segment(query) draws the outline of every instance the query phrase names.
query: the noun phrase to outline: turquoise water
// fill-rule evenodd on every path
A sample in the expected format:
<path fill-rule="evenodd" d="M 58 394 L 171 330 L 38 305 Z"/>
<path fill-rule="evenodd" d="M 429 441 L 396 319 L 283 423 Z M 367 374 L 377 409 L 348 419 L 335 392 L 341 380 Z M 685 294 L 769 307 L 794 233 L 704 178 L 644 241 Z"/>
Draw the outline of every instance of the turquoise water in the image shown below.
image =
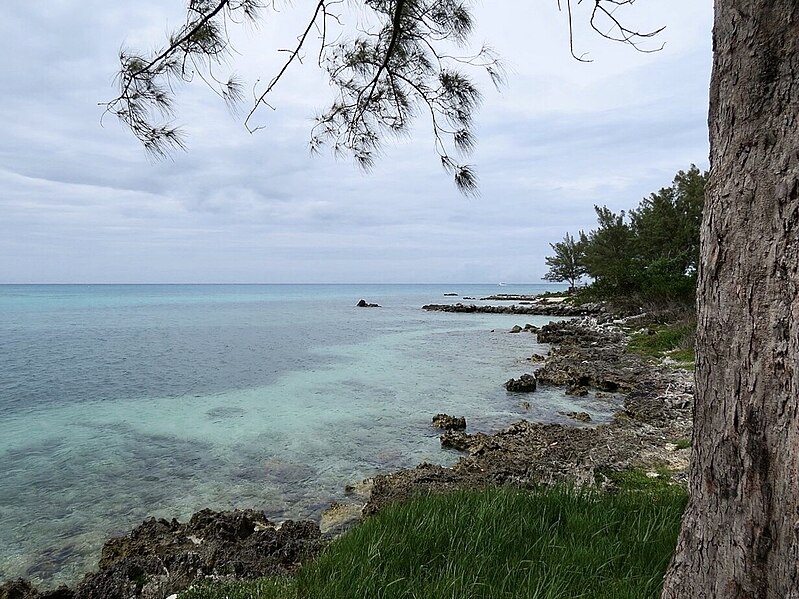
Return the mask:
<path fill-rule="evenodd" d="M 601 419 L 614 409 L 599 410 L 590 399 L 568 398 L 559 390 L 539 390 L 526 411 L 501 383 L 530 369 L 524 357 L 547 350 L 530 335 L 506 333 L 515 324 L 544 324 L 549 318 L 431 313 L 419 309 L 425 303 L 449 301 L 444 292 L 479 297 L 498 292 L 535 293 L 551 286 L 397 285 L 189 285 L 5 286 L 0 290 L 0 581 L 23 575 L 48 586 L 73 581 L 96 563 L 102 543 L 111 534 L 122 534 L 149 515 L 183 518 L 202 508 L 227 509 L 247 506 L 265 510 L 273 519 L 315 517 L 333 500 L 344 500 L 343 487 L 366 477 L 427 461 L 451 465 L 459 455 L 440 449 L 437 432 L 428 423 L 438 411 L 467 417 L 470 430 L 494 431 L 519 419 L 568 422 L 558 411 L 587 410 Z M 383 305 L 379 310 L 354 308 L 360 298 Z"/>

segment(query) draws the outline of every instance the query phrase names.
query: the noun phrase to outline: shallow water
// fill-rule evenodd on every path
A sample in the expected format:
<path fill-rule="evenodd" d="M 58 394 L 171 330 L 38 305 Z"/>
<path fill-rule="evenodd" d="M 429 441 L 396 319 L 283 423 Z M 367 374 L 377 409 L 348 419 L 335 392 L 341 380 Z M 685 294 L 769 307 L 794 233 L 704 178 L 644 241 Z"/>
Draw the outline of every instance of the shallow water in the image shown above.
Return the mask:
<path fill-rule="evenodd" d="M 519 419 L 567 422 L 559 411 L 588 410 L 597 419 L 611 416 L 614 406 L 544 388 L 531 397 L 528 411 L 501 384 L 531 368 L 524 358 L 548 348 L 535 344 L 533 335 L 506 333 L 515 324 L 544 324 L 550 318 L 425 312 L 419 308 L 426 303 L 459 300 L 442 296 L 448 291 L 478 297 L 498 292 L 535 293 L 550 286 L 342 285 L 147 285 L 143 286 L 0 286 L 0 581 L 23 575 L 48 586 L 73 581 L 96 564 L 102 542 L 111 534 L 122 534 L 149 515 L 183 518 L 202 508 L 256 507 L 275 519 L 317 516 L 331 500 L 344 500 L 343 485 L 380 473 L 426 461 L 453 464 L 459 455 L 441 449 L 429 419 L 438 412 L 466 416 L 470 430 L 494 431 Z M 353 306 L 361 297 L 384 307 L 362 310 Z"/>

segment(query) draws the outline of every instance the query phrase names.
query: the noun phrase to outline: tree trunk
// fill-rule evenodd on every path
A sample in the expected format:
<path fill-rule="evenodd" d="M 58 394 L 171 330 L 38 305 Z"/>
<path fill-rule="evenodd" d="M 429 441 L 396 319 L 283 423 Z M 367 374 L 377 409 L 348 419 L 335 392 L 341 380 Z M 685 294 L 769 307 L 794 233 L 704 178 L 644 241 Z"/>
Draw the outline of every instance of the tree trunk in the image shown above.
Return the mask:
<path fill-rule="evenodd" d="M 666 577 L 662 598 L 723 599 L 754 598 L 799 599 L 799 0 L 715 0 L 714 63 L 710 103 L 711 171 L 705 206 L 699 276 L 695 425 L 689 501 L 676 553 Z"/>

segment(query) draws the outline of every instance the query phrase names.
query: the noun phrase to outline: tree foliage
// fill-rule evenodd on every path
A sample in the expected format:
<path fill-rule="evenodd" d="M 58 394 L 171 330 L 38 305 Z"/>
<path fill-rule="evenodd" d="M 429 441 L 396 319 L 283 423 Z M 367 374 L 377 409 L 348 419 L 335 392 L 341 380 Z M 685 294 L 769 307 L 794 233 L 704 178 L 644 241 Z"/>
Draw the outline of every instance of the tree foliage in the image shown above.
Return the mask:
<path fill-rule="evenodd" d="M 468 194 L 477 190 L 477 179 L 472 166 L 460 162 L 474 147 L 473 119 L 482 95 L 466 71 L 473 68 L 483 69 L 497 86 L 504 80 L 503 67 L 494 52 L 487 46 L 469 52 L 468 43 L 473 24 L 468 0 L 363 0 L 363 6 L 380 25 L 375 29 L 331 38 L 329 30 L 341 24 L 341 1 L 318 0 L 313 6 L 307 25 L 279 71 L 257 95 L 244 123 L 252 133 L 259 128 L 250 124 L 257 109 L 268 105 L 268 97 L 288 69 L 314 44 L 319 67 L 325 70 L 336 93 L 335 99 L 316 119 L 309 141 L 313 152 L 327 145 L 337 154 L 350 154 L 364 169 L 372 166 L 385 138 L 407 133 L 415 117 L 427 113 L 436 149 L 444 168 L 454 175 L 457 185 Z M 268 4 L 259 0 L 189 0 L 187 23 L 170 37 L 165 48 L 148 55 L 125 49 L 120 54 L 119 96 L 107 104 L 107 110 L 121 119 L 151 153 L 161 156 L 186 144 L 182 129 L 174 124 L 174 83 L 191 80 L 198 75 L 227 102 L 238 103 L 243 99 L 241 82 L 233 76 L 221 80 L 214 72 L 232 52 L 228 31 L 232 24 L 257 21 L 266 11 L 278 11 L 278 2 Z"/>
<path fill-rule="evenodd" d="M 605 294 L 616 295 L 636 286 L 635 282 L 634 255 L 633 249 L 634 239 L 631 229 L 625 221 L 625 212 L 615 213 L 606 207 L 595 206 L 598 224 L 598 228 L 580 236 L 584 254 L 583 261 L 587 272 L 595 281 L 594 286 Z"/>
<path fill-rule="evenodd" d="M 549 271 L 542 277 L 546 280 L 554 282 L 569 282 L 570 289 L 574 289 L 579 280 L 586 274 L 583 258 L 583 244 L 567 232 L 562 241 L 549 245 L 556 255 L 545 258 Z"/>
<path fill-rule="evenodd" d="M 702 173 L 694 164 L 686 171 L 678 171 L 671 186 L 664 188 L 642 200 L 637 209 L 631 210 L 629 214 L 631 230 L 639 241 L 637 251 L 643 260 L 651 262 L 661 259 L 673 261 L 677 272 L 695 272 L 698 267 L 700 231 L 707 173 Z"/>
<path fill-rule="evenodd" d="M 699 255 L 700 230 L 707 174 L 700 171 L 694 164 L 686 171 L 679 171 L 670 186 L 661 189 L 641 201 L 636 209 L 615 213 L 605 206 L 595 206 L 598 227 L 586 234 L 581 231 L 576 245 L 579 249 L 579 261 L 584 273 L 594 279 L 591 290 L 594 294 L 607 297 L 642 296 L 647 298 L 692 301 L 695 287 Z M 558 256 L 556 249 L 556 256 L 546 259 L 548 267 Z"/>
<path fill-rule="evenodd" d="M 336 98 L 319 114 L 309 137 L 312 152 L 328 145 L 336 155 L 351 155 L 362 168 L 371 168 L 385 139 L 408 133 L 415 118 L 424 115 L 428 120 L 436 153 L 444 169 L 453 176 L 457 187 L 466 194 L 477 193 L 477 177 L 473 166 L 465 162 L 475 145 L 474 118 L 482 96 L 472 77 L 476 71 L 484 71 L 496 86 L 504 80 L 503 66 L 491 47 L 469 48 L 469 39 L 473 29 L 472 0 L 362 0 L 349 4 L 367 12 L 358 20 L 377 25 L 363 29 L 346 27 L 345 4 L 342 0 L 313 0 L 305 28 L 298 33 L 296 45 L 288 50 L 284 64 L 264 87 L 254 89 L 254 99 L 244 123 L 251 133 L 264 127 L 252 125 L 255 112 L 269 105 L 269 97 L 288 69 L 311 51 L 327 74 Z M 185 24 L 169 36 L 163 48 L 147 53 L 124 48 L 120 53 L 119 95 L 104 106 L 127 126 L 150 153 L 161 158 L 176 148 L 185 148 L 186 138 L 182 129 L 174 123 L 176 84 L 200 79 L 229 104 L 236 105 L 244 101 L 243 84 L 235 75 L 219 76 L 233 52 L 229 35 L 234 25 L 253 24 L 277 14 L 289 0 L 189 0 Z M 588 22 L 601 36 L 650 52 L 639 44 L 659 32 L 637 32 L 622 23 L 617 9 L 632 5 L 635 0 L 591 0 Z M 571 51 L 573 55 L 572 0 L 565 0 L 564 7 L 568 15 Z"/>

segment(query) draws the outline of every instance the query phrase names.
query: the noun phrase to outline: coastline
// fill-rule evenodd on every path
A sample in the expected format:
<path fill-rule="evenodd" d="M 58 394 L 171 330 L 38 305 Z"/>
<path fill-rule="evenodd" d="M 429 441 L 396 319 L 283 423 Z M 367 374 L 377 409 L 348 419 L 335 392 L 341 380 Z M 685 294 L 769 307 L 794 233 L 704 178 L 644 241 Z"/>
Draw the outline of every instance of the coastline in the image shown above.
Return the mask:
<path fill-rule="evenodd" d="M 650 364 L 638 356 L 624 353 L 625 337 L 617 327 L 589 318 L 546 325 L 539 333 L 539 340 L 551 340 L 554 350 L 536 373 L 539 383 L 563 386 L 565 393 L 579 393 L 588 388 L 604 393 L 619 392 L 625 394 L 624 408 L 611 423 L 594 426 L 570 426 L 534 423 L 524 420 L 492 435 L 447 431 L 441 437 L 441 444 L 466 453 L 451 469 L 424 463 L 415 468 L 377 477 L 364 513 L 373 513 L 389 502 L 405 499 L 419 492 L 450 490 L 508 484 L 518 486 L 565 483 L 574 485 L 595 484 L 605 488 L 613 487 L 611 472 L 632 469 L 648 469 L 652 476 L 659 476 L 654 470 L 660 468 L 670 470 L 673 480 L 686 481 L 689 450 L 679 448 L 677 442 L 692 437 L 693 375 L 688 371 Z"/>
<path fill-rule="evenodd" d="M 355 516 L 374 513 L 384 505 L 422 491 L 442 491 L 502 484 L 523 485 L 559 482 L 613 484 L 603 471 L 665 463 L 677 472 L 678 480 L 687 466 L 687 451 L 677 449 L 673 441 L 690 436 L 692 378 L 684 371 L 654 367 L 623 351 L 624 338 L 607 316 L 545 326 L 538 331 L 539 339 L 554 344 L 548 359 L 535 373 L 543 384 L 565 386 L 565 392 L 578 393 L 587 386 L 600 392 L 626 392 L 624 409 L 609 425 L 590 426 L 530 423 L 524 420 L 493 434 L 446 431 L 441 444 L 467 453 L 451 468 L 426 464 L 374 478 L 372 484 L 351 487 L 357 501 L 350 505 L 335 504 L 332 508 L 341 518 L 332 520 L 329 531 L 342 531 Z M 164 597 L 186 586 L 194 578 L 212 575 L 227 577 L 247 577 L 290 571 L 297 563 L 272 562 L 239 571 L 230 565 L 242 559 L 216 549 L 265 543 L 280 555 L 287 553 L 281 543 L 304 548 L 292 554 L 299 562 L 312 556 L 321 546 L 321 531 L 317 523 L 288 521 L 279 527 L 239 512 L 210 512 L 204 509 L 187 524 L 149 520 L 121 539 L 145 539 L 139 543 L 128 543 L 129 551 L 115 552 L 104 548 L 99 571 L 88 574 L 75 588 L 39 593 L 19 582 L 0 586 L 0 597 L 39 597 L 53 599 L 112 597 L 114 587 L 127 597 Z M 187 533 L 196 517 L 203 512 L 208 524 L 202 536 Z M 184 557 L 188 554 L 198 554 L 201 545 L 221 560 L 196 562 Z M 121 540 L 112 538 L 105 546 L 118 547 Z M 302 531 L 300 538 L 279 531 Z M 21 594 L 13 595 L 9 589 L 15 583 Z M 158 542 L 146 541 L 154 535 Z"/>

